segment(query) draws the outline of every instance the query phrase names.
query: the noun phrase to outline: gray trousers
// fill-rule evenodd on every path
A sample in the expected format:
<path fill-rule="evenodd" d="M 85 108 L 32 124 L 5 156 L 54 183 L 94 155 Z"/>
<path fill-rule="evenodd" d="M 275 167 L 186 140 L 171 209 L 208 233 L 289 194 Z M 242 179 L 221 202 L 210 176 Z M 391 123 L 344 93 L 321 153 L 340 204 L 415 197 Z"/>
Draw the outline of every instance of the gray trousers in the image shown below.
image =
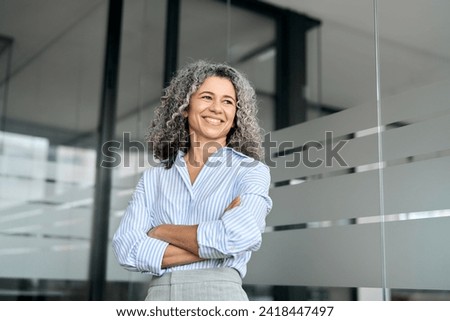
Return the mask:
<path fill-rule="evenodd" d="M 229 268 L 214 268 L 212 269 L 206 269 L 179 271 L 175 271 L 170 273 L 166 273 L 160 277 L 153 277 L 150 284 L 146 301 L 248 301 L 248 297 L 242 287 L 242 280 L 239 274 L 235 269 Z"/>

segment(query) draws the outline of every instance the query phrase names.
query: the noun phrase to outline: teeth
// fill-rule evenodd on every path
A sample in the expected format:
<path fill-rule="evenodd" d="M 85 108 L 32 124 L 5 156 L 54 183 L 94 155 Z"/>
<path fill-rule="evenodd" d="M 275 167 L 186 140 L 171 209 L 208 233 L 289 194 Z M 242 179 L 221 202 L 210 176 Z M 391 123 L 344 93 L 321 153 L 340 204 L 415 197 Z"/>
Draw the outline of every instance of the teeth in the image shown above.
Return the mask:
<path fill-rule="evenodd" d="M 221 122 L 221 120 L 208 117 L 203 118 L 209 123 L 215 125 L 219 125 Z"/>

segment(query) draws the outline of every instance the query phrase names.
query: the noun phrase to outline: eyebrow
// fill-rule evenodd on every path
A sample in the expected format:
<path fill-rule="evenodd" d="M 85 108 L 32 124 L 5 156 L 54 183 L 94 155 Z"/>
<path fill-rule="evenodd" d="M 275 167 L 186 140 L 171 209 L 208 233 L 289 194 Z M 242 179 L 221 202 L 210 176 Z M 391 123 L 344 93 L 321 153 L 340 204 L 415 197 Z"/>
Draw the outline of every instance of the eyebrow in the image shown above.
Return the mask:
<path fill-rule="evenodd" d="M 200 92 L 199 95 L 204 94 L 216 95 L 216 94 L 210 91 L 205 90 L 205 91 Z M 236 98 L 233 97 L 228 95 L 224 95 L 224 97 L 225 97 L 233 99 L 233 101 L 235 101 L 236 103 Z"/>

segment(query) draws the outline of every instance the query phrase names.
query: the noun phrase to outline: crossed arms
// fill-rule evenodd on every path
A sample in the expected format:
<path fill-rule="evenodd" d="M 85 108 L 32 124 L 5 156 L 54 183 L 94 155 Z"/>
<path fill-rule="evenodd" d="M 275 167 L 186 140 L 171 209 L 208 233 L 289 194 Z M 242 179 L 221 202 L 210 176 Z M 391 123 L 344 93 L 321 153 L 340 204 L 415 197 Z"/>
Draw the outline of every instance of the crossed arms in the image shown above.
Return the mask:
<path fill-rule="evenodd" d="M 229 204 L 220 218 L 201 222 L 196 225 L 188 225 L 154 224 L 153 218 L 150 214 L 148 204 L 156 200 L 159 188 L 157 177 L 153 172 L 146 172 L 139 182 L 112 241 L 114 252 L 119 263 L 126 269 L 156 275 L 161 275 L 167 267 L 183 265 L 210 259 L 220 259 L 231 258 L 241 254 L 259 249 L 265 224 L 265 218 L 272 205 L 268 192 L 270 177 L 268 168 L 260 165 L 247 172 L 240 180 L 235 194 L 239 196 Z"/>
<path fill-rule="evenodd" d="M 161 267 L 165 268 L 192 263 L 205 260 L 199 256 L 199 248 L 197 236 L 198 225 L 181 225 L 163 224 L 150 229 L 147 233 L 148 236 L 169 243 L 169 244 L 164 253 Z M 240 205 L 240 197 L 238 196 L 227 207 L 224 212 Z"/>

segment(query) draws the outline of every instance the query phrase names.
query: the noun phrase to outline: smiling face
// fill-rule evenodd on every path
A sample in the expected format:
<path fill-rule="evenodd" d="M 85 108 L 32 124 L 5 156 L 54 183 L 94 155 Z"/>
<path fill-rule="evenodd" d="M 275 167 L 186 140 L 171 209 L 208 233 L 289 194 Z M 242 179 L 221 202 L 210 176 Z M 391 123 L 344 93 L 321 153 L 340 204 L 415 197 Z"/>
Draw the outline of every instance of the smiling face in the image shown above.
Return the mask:
<path fill-rule="evenodd" d="M 236 112 L 237 99 L 234 87 L 230 80 L 220 77 L 213 76 L 206 79 L 196 92 L 191 95 L 190 102 L 187 112 L 188 121 L 191 140 L 202 143 L 214 142 L 224 146 L 226 145 L 226 137 L 233 125 Z"/>

